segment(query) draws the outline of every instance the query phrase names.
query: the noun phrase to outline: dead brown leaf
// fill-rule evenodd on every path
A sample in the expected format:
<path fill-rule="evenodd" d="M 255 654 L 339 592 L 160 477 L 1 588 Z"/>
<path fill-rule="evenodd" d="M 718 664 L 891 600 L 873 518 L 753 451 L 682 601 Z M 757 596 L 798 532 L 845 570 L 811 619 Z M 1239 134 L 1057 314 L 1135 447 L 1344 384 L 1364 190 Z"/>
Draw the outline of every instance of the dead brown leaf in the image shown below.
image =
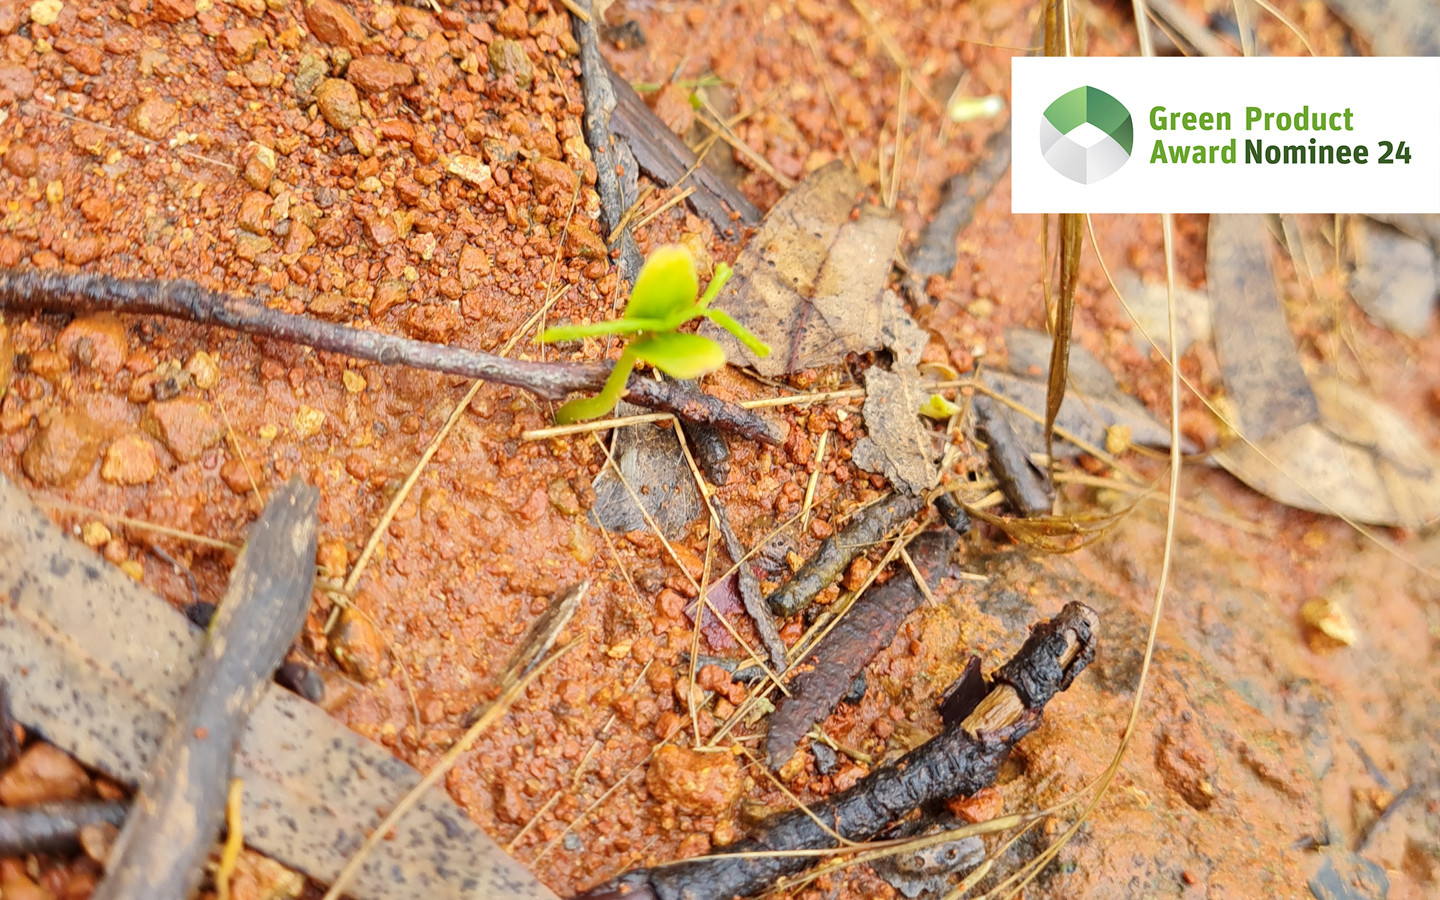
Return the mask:
<path fill-rule="evenodd" d="M 759 358 L 722 329 L 706 322 L 700 332 L 722 343 L 731 362 L 750 366 L 763 375 L 778 376 L 807 368 L 841 362 L 846 354 L 876 350 L 881 344 L 881 294 L 889 278 L 902 224 L 887 212 L 859 199 L 864 189 L 859 179 L 838 160 L 816 171 L 779 201 L 736 261 L 734 274 L 713 305 L 742 322 L 773 350 L 769 357 Z"/>
<path fill-rule="evenodd" d="M 1319 403 L 1320 421 L 1303 424 L 1260 442 L 1258 449 L 1239 442 L 1215 452 L 1214 458 L 1228 471 L 1254 489 L 1285 505 L 1316 512 L 1341 515 L 1364 523 L 1418 528 L 1440 518 L 1440 459 L 1421 442 L 1403 417 L 1373 396 L 1329 374 L 1314 381 L 1314 391 Z"/>

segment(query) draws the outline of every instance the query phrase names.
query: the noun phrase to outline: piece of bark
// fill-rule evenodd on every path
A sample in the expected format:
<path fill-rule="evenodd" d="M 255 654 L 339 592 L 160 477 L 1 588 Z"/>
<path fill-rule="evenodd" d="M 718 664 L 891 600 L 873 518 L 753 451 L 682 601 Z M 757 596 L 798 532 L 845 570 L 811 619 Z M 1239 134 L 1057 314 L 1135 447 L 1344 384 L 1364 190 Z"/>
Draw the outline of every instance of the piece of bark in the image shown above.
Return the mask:
<path fill-rule="evenodd" d="M 787 647 L 780 635 L 775 617 L 760 591 L 759 583 L 749 561 L 745 559 L 745 548 L 734 531 L 720 497 L 716 496 L 710 500 L 714 506 L 726 550 L 737 566 L 737 578 L 740 597 L 755 626 L 768 655 L 772 667 L 776 675 L 784 672 L 788 665 Z"/>
<path fill-rule="evenodd" d="M 611 123 L 617 100 L 610 69 L 601 53 L 594 15 L 587 21 L 578 16 L 572 16 L 572 31 L 579 48 L 584 111 L 583 121 L 585 136 L 597 171 L 596 188 L 601 200 L 602 221 L 610 235 L 610 244 L 619 250 L 617 266 L 624 281 L 633 285 L 643 261 L 628 224 L 617 236 L 624 215 L 638 200 L 638 165 L 627 143 L 616 139 L 612 133 Z M 591 0 L 574 0 L 576 6 L 591 12 Z"/>
<path fill-rule="evenodd" d="M 0 677 L 7 679 L 15 718 L 82 763 L 132 786 L 148 765 L 201 652 L 204 635 L 172 607 L 63 532 L 10 481 L 0 477 Z M 244 780 L 243 817 L 247 845 L 322 882 L 330 881 L 388 809 L 421 778 L 384 748 L 365 740 L 317 707 L 274 685 L 253 712 L 237 758 L 236 775 Z M 400 840 L 381 842 L 348 890 L 356 900 L 454 900 L 481 895 L 528 900 L 553 900 L 555 896 L 481 831 L 441 789 L 436 788 L 405 818 Z"/>
<path fill-rule="evenodd" d="M 1094 657 L 1098 618 L 1093 610 L 1072 601 L 1051 621 L 1037 624 L 1023 647 L 996 675 L 997 685 L 962 724 L 949 728 L 890 765 L 874 770 L 851 788 L 814 803 L 806 809 L 779 814 L 762 824 L 756 837 L 728 846 L 726 855 L 633 871 L 578 896 L 579 900 L 723 900 L 754 895 L 773 887 L 778 879 L 806 870 L 821 860 L 816 856 L 785 855 L 785 851 L 835 848 L 833 832 L 850 841 L 865 841 L 916 809 L 948 797 L 970 795 L 992 783 L 1014 744 L 1039 726 L 1043 705 L 1057 691 L 1064 690 Z"/>
<path fill-rule="evenodd" d="M 204 864 L 224 819 L 235 750 L 250 714 L 305 621 L 315 578 L 319 491 L 293 478 L 273 495 L 259 519 L 251 526 L 217 614 L 207 630 L 207 642 L 158 750 L 110 857 L 106 876 L 94 894 L 95 900 L 115 900 L 143 896 L 157 900 L 185 900 L 197 890 L 204 874 Z"/>
<path fill-rule="evenodd" d="M 923 507 L 922 499 L 902 494 L 894 495 L 860 512 L 848 526 L 824 540 L 819 548 L 789 580 L 767 598 L 767 603 L 777 616 L 788 617 L 808 607 L 819 592 L 841 578 L 851 561 L 884 538 Z"/>
<path fill-rule="evenodd" d="M 406 365 L 519 387 L 548 400 L 561 400 L 571 392 L 599 392 L 609 375 L 612 364 L 548 363 L 510 359 L 483 352 L 363 330 L 268 308 L 255 299 L 206 290 L 194 282 L 115 278 L 107 275 L 0 269 L 0 308 L 40 312 L 86 314 L 101 311 L 162 316 L 221 327 L 389 365 Z M 636 374 L 627 381 L 625 398 L 636 404 L 674 414 L 682 420 L 709 423 L 771 445 L 781 443 L 779 428 L 751 411 L 674 382 L 663 382 Z"/>
<path fill-rule="evenodd" d="M 677 186 L 682 180 L 696 188 L 687 199 L 696 213 L 711 221 L 719 235 L 732 239 L 736 237 L 736 220 L 747 226 L 758 224 L 761 218 L 759 210 L 737 190 L 702 163 L 697 165 L 697 156 L 650 108 L 634 90 L 605 60 L 601 61 L 608 76 L 615 102 L 609 125 L 613 133 L 624 138 L 640 167 L 655 180 L 668 187 Z"/>
<path fill-rule="evenodd" d="M 873 584 L 854 603 L 812 654 L 811 664 L 790 680 L 790 695 L 780 697 L 769 720 L 766 750 L 770 766 L 777 769 L 787 763 L 811 725 L 828 717 L 848 691 L 854 679 L 879 651 L 891 643 L 901 623 L 924 602 L 925 594 L 904 562 L 885 584 Z M 947 531 L 933 531 L 920 535 L 909 546 L 910 557 L 930 588 L 935 588 L 944 574 L 947 557 L 955 542 L 955 535 Z"/>
<path fill-rule="evenodd" d="M 1265 250 L 1271 238 L 1260 215 L 1224 215 L 1210 217 L 1207 266 L 1207 288 L 1213 302 L 1215 348 L 1239 431 L 1253 442 L 1318 420 L 1318 404 L 1301 364 L 1295 341 L 1284 314 Z"/>
<path fill-rule="evenodd" d="M 128 801 L 51 801 L 13 809 L 0 807 L 0 856 L 12 857 L 41 852 L 70 852 L 78 846 L 80 831 L 86 827 L 103 824 L 121 826 L 130 808 Z"/>
<path fill-rule="evenodd" d="M 977 392 L 972 401 L 977 431 L 986 445 L 987 458 L 992 473 L 1013 510 L 1020 516 L 1029 517 L 1048 514 L 1053 507 L 1053 496 L 1046 478 L 1031 463 L 1026 448 L 1017 437 L 1006 419 L 999 415 L 995 402 L 988 396 Z"/>

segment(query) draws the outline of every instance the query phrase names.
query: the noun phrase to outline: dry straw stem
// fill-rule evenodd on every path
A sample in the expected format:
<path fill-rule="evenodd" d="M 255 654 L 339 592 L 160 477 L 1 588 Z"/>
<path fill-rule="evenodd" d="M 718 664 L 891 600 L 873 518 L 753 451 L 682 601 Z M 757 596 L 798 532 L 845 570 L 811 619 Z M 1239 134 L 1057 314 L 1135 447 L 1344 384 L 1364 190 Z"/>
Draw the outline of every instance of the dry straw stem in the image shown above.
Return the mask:
<path fill-rule="evenodd" d="M 243 845 L 242 801 L 243 797 L 243 778 L 231 778 L 227 800 L 226 811 L 227 834 L 214 877 L 217 900 L 230 900 L 230 885 Z"/>

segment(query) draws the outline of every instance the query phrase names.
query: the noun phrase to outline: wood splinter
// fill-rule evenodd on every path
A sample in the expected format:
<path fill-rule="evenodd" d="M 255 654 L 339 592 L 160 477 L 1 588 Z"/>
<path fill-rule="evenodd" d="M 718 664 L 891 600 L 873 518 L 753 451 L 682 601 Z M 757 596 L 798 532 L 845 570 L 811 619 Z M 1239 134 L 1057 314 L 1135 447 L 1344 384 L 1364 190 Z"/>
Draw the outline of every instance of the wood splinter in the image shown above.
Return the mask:
<path fill-rule="evenodd" d="M 726 855 L 633 871 L 574 898 L 580 900 L 720 900 L 758 894 L 820 862 L 814 855 L 745 855 L 836 848 L 835 833 L 850 841 L 868 841 L 917 808 L 952 797 L 970 795 L 992 783 L 1012 747 L 1039 725 L 1043 706 L 1057 693 L 1066 689 L 1094 657 L 1098 615 L 1085 605 L 1071 601 L 1054 619 L 1032 626 L 1031 635 L 1014 657 L 994 673 L 988 694 L 974 660 L 941 704 L 947 729 L 889 766 L 873 771 L 854 786 L 810 806 L 769 818 L 755 837 L 730 846 Z"/>

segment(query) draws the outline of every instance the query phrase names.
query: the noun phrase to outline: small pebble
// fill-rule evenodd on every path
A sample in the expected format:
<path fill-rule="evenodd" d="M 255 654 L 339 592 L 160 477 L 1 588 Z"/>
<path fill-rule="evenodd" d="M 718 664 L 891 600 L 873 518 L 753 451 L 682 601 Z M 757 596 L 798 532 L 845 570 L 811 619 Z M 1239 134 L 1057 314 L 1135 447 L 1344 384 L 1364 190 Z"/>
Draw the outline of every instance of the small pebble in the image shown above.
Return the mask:
<path fill-rule="evenodd" d="M 47 486 L 65 486 L 80 480 L 91 470 L 98 459 L 105 435 L 102 428 L 81 409 L 54 416 L 30 441 L 21 457 L 22 470 L 37 484 Z"/>
<path fill-rule="evenodd" d="M 157 97 L 152 96 L 143 100 L 132 112 L 127 121 L 132 130 L 145 137 L 154 140 L 160 140 L 167 136 L 179 121 L 179 115 L 176 105 Z"/>
<path fill-rule="evenodd" d="M 63 8 L 64 4 L 61 0 L 37 0 L 30 6 L 30 18 L 35 25 L 48 26 L 56 23 Z"/>
<path fill-rule="evenodd" d="M 112 537 L 110 530 L 103 523 L 96 521 L 86 522 L 82 529 L 81 534 L 82 540 L 85 544 L 93 549 L 98 549 L 110 541 Z"/>
<path fill-rule="evenodd" d="M 223 435 L 223 426 L 209 403 L 188 397 L 182 397 L 171 400 L 151 402 L 141 422 L 142 427 L 165 446 L 176 459 L 183 463 L 198 459 L 205 450 L 219 443 Z"/>
<path fill-rule="evenodd" d="M 336 46 L 357 46 L 364 42 L 365 31 L 360 22 L 342 5 L 334 0 L 315 0 L 304 9 L 305 21 L 316 38 L 324 43 Z"/>
<path fill-rule="evenodd" d="M 218 363 L 215 357 L 205 351 L 196 351 L 186 363 L 185 370 L 191 377 L 195 385 L 202 390 L 211 390 L 217 386 L 219 378 L 219 372 Z"/>
<path fill-rule="evenodd" d="M 113 314 L 101 313 L 74 319 L 57 337 L 56 348 L 69 359 L 107 375 L 115 375 L 122 367 L 129 353 L 128 336 L 124 323 Z"/>
<path fill-rule="evenodd" d="M 325 681 L 318 672 L 303 663 L 295 661 L 287 661 L 277 669 L 274 679 L 277 684 L 313 703 L 320 704 L 324 698 Z"/>
<path fill-rule="evenodd" d="M 739 763 L 729 752 L 705 752 L 680 747 L 672 744 L 659 747 L 650 763 L 645 781 L 652 795 L 662 802 L 672 802 L 685 811 L 700 815 L 718 815 L 727 812 L 738 799 L 743 785 Z"/>
<path fill-rule="evenodd" d="M 492 174 L 490 167 L 476 157 L 460 155 L 451 159 L 447 168 L 448 172 L 465 182 L 477 186 L 481 186 L 491 184 Z"/>
<path fill-rule="evenodd" d="M 293 415 L 292 423 L 297 434 L 300 438 L 309 438 L 319 434 L 322 429 L 326 417 L 324 411 L 302 404 Z"/>
<path fill-rule="evenodd" d="M 320 83 L 314 92 L 315 101 L 325 121 L 337 130 L 347 131 L 361 121 L 362 117 L 357 91 L 354 86 L 347 81 L 328 77 Z"/>
<path fill-rule="evenodd" d="M 23 806 L 52 801 L 75 800 L 87 794 L 90 788 L 90 778 L 79 763 L 58 748 L 45 743 L 36 743 L 25 750 L 18 761 L 0 777 L 0 802 L 9 807 Z"/>
<path fill-rule="evenodd" d="M 153 443 L 139 434 L 128 434 L 114 441 L 106 451 L 100 474 L 102 479 L 110 483 L 120 485 L 137 485 L 151 482 L 158 472 L 158 456 Z"/>
<path fill-rule="evenodd" d="M 380 635 L 366 617 L 352 609 L 348 608 L 342 612 L 330 637 L 329 649 L 332 656 L 346 674 L 363 683 L 374 682 L 380 675 L 384 651 Z"/>

